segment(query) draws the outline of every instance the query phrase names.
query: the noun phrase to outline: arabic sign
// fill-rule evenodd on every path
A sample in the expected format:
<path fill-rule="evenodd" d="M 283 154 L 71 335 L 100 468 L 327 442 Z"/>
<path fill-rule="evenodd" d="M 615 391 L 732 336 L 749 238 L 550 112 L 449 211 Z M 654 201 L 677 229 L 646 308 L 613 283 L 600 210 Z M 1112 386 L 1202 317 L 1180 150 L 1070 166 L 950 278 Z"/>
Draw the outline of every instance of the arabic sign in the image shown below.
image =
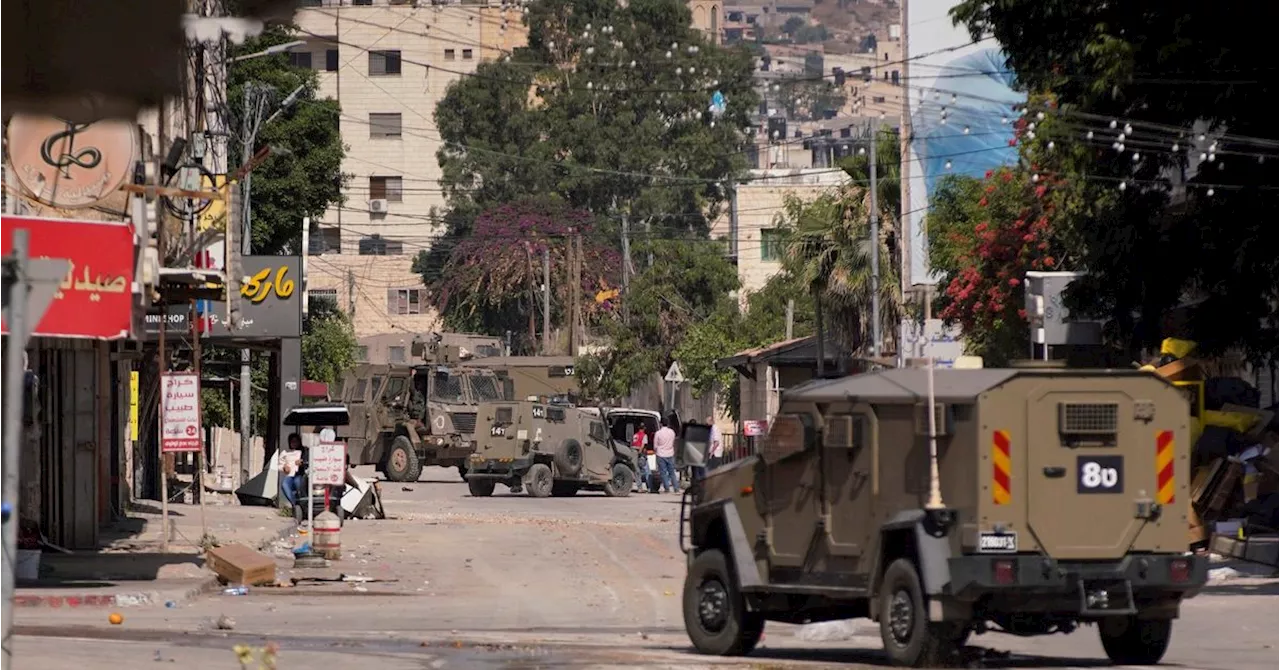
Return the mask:
<path fill-rule="evenodd" d="M 342 486 L 345 480 L 346 456 L 345 444 L 341 442 L 322 442 L 310 448 L 310 457 L 309 468 L 314 485 L 329 486 Z"/>
<path fill-rule="evenodd" d="M 242 325 L 233 331 L 226 326 L 227 307 L 225 302 L 203 302 L 199 307 L 199 317 L 203 323 L 198 325 L 198 330 L 210 339 L 243 338 L 271 339 L 297 337 L 301 335 L 301 258 L 294 256 L 250 256 L 243 259 L 242 267 L 246 278 L 241 289 Z M 174 334 L 190 332 L 190 305 L 173 305 L 167 312 L 166 331 Z M 144 315 L 144 333 L 149 340 L 158 337 L 163 316 L 158 310 Z"/>
<path fill-rule="evenodd" d="M 117 193 L 122 185 L 131 177 L 135 162 L 138 142 L 134 123 L 120 119 L 110 119 L 87 123 L 73 123 L 56 117 L 16 114 L 9 123 L 7 139 L 10 160 L 16 180 L 39 202 L 59 208 L 80 208 L 94 205 Z"/>
<path fill-rule="evenodd" d="M 957 358 L 964 356 L 964 344 L 958 327 L 949 327 L 940 319 L 930 319 L 923 334 L 919 322 L 904 319 L 900 324 L 900 336 L 904 353 L 911 357 L 933 357 L 935 366 L 939 368 L 952 368 Z"/>
<path fill-rule="evenodd" d="M 161 412 L 162 434 L 161 453 L 197 451 L 201 451 L 203 444 L 201 429 L 200 402 L 200 386 L 198 376 L 192 373 L 169 373 L 161 375 Z"/>
<path fill-rule="evenodd" d="M 12 252 L 13 230 L 28 230 L 31 259 L 67 259 L 71 263 L 69 272 L 60 284 L 51 303 L 32 334 L 36 336 L 108 339 L 127 337 L 130 333 L 133 300 L 134 256 L 134 232 L 126 222 L 103 222 L 4 216 L 0 236 L 0 254 L 8 255 Z"/>
<path fill-rule="evenodd" d="M 757 437 L 766 434 L 768 429 L 768 422 L 761 420 L 746 420 L 742 422 L 743 434 L 748 437 Z"/>

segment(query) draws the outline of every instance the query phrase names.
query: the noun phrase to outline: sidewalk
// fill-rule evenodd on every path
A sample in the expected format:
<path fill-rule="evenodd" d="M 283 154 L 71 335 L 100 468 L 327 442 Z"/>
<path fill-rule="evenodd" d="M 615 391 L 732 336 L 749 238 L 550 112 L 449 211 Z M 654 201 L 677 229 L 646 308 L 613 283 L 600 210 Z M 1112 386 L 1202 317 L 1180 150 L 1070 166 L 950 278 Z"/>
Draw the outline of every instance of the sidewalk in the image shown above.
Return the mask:
<path fill-rule="evenodd" d="M 215 575 L 204 567 L 201 514 L 199 505 L 171 504 L 169 511 L 169 543 L 167 552 L 162 552 L 164 530 L 158 501 L 143 501 L 134 504 L 125 519 L 103 528 L 101 549 L 94 551 L 83 551 L 68 555 L 46 550 L 41 558 L 40 579 L 33 582 L 19 582 L 15 597 L 15 606 L 56 608 L 174 606 L 215 590 L 219 587 Z M 239 543 L 257 549 L 269 545 L 292 532 L 293 522 L 270 507 L 242 507 L 233 503 L 206 503 L 205 514 L 206 532 L 215 544 Z"/>

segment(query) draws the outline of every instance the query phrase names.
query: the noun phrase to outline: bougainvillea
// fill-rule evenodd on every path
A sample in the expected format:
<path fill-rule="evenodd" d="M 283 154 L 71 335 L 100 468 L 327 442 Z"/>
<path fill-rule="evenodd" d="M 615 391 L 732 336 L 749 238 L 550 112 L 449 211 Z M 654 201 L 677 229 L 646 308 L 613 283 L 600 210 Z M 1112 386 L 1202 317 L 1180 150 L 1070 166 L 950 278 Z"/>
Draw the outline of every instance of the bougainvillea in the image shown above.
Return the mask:
<path fill-rule="evenodd" d="M 949 177 L 940 185 L 929 220 L 931 265 L 941 273 L 938 317 L 962 327 L 970 352 L 984 357 L 989 365 L 1001 364 L 1026 350 L 1028 333 L 1023 287 L 1026 271 L 1062 269 L 1064 243 L 1055 227 L 1054 206 L 1049 192 L 1055 187 L 1054 178 L 1040 173 L 1036 164 L 1021 168 L 1004 168 L 987 172 L 982 180 L 965 177 Z"/>
<path fill-rule="evenodd" d="M 525 346 L 520 348 L 532 351 L 534 343 L 526 342 L 532 315 L 535 330 L 541 333 L 541 287 L 543 280 L 542 258 L 545 251 L 550 253 L 550 292 L 553 328 L 568 324 L 570 295 L 570 246 L 576 234 L 582 237 L 581 303 L 585 322 L 590 323 L 598 313 L 614 308 L 611 300 L 597 302 L 597 295 L 617 286 L 621 268 L 620 254 L 600 240 L 595 220 L 589 212 L 573 209 L 555 200 L 524 200 L 489 209 L 477 217 L 472 233 L 456 243 L 443 270 L 437 275 L 415 266 L 422 275 L 432 302 L 449 328 L 492 333 L 512 332 Z"/>

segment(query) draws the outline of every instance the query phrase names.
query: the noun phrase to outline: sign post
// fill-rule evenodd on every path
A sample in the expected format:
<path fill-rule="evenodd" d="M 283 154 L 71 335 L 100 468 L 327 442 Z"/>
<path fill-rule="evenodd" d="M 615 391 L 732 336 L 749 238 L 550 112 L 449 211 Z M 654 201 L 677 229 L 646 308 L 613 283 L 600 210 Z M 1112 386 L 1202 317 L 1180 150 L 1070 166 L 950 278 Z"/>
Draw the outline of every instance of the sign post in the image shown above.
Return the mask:
<path fill-rule="evenodd" d="M 686 381 L 678 362 L 674 360 L 663 379 L 670 385 L 669 395 L 670 399 L 668 406 L 668 412 L 675 410 L 678 386 Z"/>
<path fill-rule="evenodd" d="M 167 552 L 169 532 L 168 505 L 169 501 L 168 474 L 164 466 L 164 458 L 167 454 L 202 451 L 200 404 L 200 377 L 194 373 L 161 373 L 160 413 L 161 429 L 160 442 L 162 486 L 162 551 Z M 201 479 L 198 472 L 196 478 Z"/>

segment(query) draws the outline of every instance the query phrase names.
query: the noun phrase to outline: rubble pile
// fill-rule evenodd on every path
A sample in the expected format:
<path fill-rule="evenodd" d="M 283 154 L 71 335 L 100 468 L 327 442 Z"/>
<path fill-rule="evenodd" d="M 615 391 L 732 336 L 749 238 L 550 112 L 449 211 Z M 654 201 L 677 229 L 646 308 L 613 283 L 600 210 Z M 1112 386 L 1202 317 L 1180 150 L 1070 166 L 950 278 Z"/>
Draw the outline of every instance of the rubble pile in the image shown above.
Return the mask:
<path fill-rule="evenodd" d="M 1193 549 L 1204 546 L 1215 536 L 1227 536 L 1241 540 L 1255 536 L 1275 536 L 1277 528 L 1277 406 L 1261 407 L 1261 393 L 1252 385 L 1239 377 L 1213 376 L 1205 372 L 1209 365 L 1194 356 L 1196 343 L 1170 337 L 1163 342 L 1160 358 L 1142 367 L 1156 372 L 1185 390 L 1191 405 L 1192 477 L 1188 540 Z"/>

